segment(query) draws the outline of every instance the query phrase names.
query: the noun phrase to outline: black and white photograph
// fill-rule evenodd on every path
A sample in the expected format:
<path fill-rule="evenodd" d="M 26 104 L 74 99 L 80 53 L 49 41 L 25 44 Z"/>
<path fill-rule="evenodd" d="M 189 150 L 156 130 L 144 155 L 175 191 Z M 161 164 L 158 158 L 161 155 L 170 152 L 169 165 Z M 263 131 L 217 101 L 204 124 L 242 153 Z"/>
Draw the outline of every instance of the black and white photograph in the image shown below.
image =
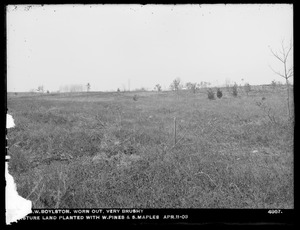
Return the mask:
<path fill-rule="evenodd" d="M 6 198 L 17 196 L 14 204 L 6 199 L 6 209 L 18 210 L 23 202 L 27 208 L 37 212 L 48 210 L 45 216 L 24 215 L 20 221 L 69 221 L 110 219 L 124 221 L 164 221 L 175 222 L 196 221 L 188 211 L 234 210 L 238 213 L 247 210 L 262 210 L 274 218 L 294 209 L 294 63 L 293 4 L 92 4 L 64 4 L 26 5 L 18 4 L 5 7 L 6 39 L 6 99 L 7 123 L 12 122 L 13 126 L 7 127 L 7 174 L 13 181 L 14 192 L 6 191 Z M 62 215 L 49 215 L 56 210 L 65 210 Z"/>

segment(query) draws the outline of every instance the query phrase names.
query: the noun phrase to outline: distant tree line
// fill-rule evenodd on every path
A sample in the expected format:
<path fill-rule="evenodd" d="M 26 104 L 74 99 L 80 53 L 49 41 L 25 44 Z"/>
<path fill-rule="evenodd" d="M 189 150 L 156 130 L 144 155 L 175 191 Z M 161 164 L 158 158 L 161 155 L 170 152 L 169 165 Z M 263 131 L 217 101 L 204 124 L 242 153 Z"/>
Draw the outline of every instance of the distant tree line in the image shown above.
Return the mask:
<path fill-rule="evenodd" d="M 79 84 L 73 84 L 71 85 L 65 85 L 60 87 L 59 90 L 61 92 L 80 92 L 84 91 L 84 86 Z"/>
<path fill-rule="evenodd" d="M 90 83 L 86 84 L 88 85 L 79 84 L 75 84 L 65 85 L 59 87 L 59 92 L 83 92 L 85 91 L 89 92 L 91 87 Z"/>

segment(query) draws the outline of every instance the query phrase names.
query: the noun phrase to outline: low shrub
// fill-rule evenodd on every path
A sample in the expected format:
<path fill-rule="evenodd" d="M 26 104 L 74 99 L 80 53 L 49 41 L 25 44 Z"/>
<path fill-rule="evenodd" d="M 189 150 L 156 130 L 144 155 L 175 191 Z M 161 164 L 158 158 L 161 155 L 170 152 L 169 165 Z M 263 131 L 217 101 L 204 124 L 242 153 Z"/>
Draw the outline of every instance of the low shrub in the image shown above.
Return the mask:
<path fill-rule="evenodd" d="M 217 89 L 217 96 L 218 98 L 222 98 L 223 95 L 221 90 L 219 89 Z"/>
<path fill-rule="evenodd" d="M 238 88 L 237 84 L 235 83 L 233 87 L 232 88 L 232 95 L 235 97 L 237 97 L 238 93 L 237 87 Z"/>
<path fill-rule="evenodd" d="M 244 85 L 244 89 L 248 97 L 249 92 L 251 91 L 251 87 L 249 83 L 247 83 Z"/>
<path fill-rule="evenodd" d="M 208 99 L 213 100 L 215 100 L 215 94 L 211 88 L 210 87 L 207 91 L 207 93 Z"/>
<path fill-rule="evenodd" d="M 137 101 L 138 100 L 138 96 L 136 95 L 134 95 L 133 98 L 134 101 Z"/>

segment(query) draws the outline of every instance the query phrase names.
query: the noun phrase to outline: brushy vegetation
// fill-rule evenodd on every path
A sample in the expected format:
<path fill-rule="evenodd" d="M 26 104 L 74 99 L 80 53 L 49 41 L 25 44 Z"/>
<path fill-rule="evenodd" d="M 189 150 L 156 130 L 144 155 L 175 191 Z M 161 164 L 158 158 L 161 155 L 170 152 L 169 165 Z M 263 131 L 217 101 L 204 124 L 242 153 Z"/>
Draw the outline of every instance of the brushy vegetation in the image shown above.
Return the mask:
<path fill-rule="evenodd" d="M 11 157 L 8 171 L 14 176 L 19 194 L 33 201 L 34 208 L 157 208 L 279 208 L 294 208 L 293 141 L 293 124 L 286 119 L 286 107 L 285 90 L 274 92 L 273 90 L 260 92 L 253 88 L 248 96 L 234 97 L 229 93 L 220 100 L 211 101 L 207 100 L 205 91 L 195 94 L 183 91 L 176 95 L 171 92 L 141 92 L 137 101 L 132 100 L 134 93 L 86 93 L 33 96 L 20 94 L 8 96 L 8 111 L 14 118 L 16 127 L 8 130 L 8 152 Z M 178 121 L 176 146 L 173 140 L 173 117 Z M 268 100 L 262 101 L 264 95 Z"/>
<path fill-rule="evenodd" d="M 138 100 L 138 96 L 136 94 L 133 96 L 133 100 L 136 101 Z"/>
<path fill-rule="evenodd" d="M 235 83 L 232 87 L 232 95 L 235 97 L 239 96 L 238 95 L 238 85 Z"/>
<path fill-rule="evenodd" d="M 221 90 L 221 89 L 218 88 L 217 91 L 217 96 L 219 99 L 222 98 L 223 94 Z"/>
<path fill-rule="evenodd" d="M 214 89 L 209 88 L 208 90 L 207 88 L 207 93 L 208 99 L 213 100 L 215 100 L 215 94 L 213 90 Z"/>
<path fill-rule="evenodd" d="M 251 85 L 248 83 L 247 82 L 244 86 L 244 89 L 248 97 L 250 90 L 251 92 Z"/>

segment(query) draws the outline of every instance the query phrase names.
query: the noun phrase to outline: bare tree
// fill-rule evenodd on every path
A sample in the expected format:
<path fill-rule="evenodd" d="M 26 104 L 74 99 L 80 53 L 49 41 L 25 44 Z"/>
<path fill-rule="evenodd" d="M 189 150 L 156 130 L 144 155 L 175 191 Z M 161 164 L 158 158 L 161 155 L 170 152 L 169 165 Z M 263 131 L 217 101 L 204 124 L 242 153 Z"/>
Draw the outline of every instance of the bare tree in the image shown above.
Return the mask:
<path fill-rule="evenodd" d="M 186 87 L 187 89 L 192 91 L 192 93 L 194 93 L 195 95 L 197 87 L 197 83 L 193 83 L 189 82 L 187 84 L 186 82 Z"/>
<path fill-rule="evenodd" d="M 170 89 L 173 90 L 178 91 L 180 89 L 181 85 L 181 83 L 180 85 L 181 81 L 180 78 L 176 78 L 176 80 L 175 78 L 170 86 Z"/>
<path fill-rule="evenodd" d="M 286 82 L 287 90 L 287 96 L 288 114 L 289 118 L 291 118 L 290 104 L 289 93 L 289 83 L 288 79 L 292 77 L 293 77 L 294 72 L 293 68 L 293 64 L 291 64 L 288 68 L 288 59 L 292 50 L 293 46 L 291 42 L 289 46 L 289 47 L 284 46 L 284 42 L 282 41 L 281 45 L 281 49 L 277 52 L 274 52 L 270 47 L 270 50 L 274 57 L 282 63 L 283 67 L 283 71 L 275 71 L 270 65 L 270 67 L 274 73 L 284 78 Z"/>
<path fill-rule="evenodd" d="M 200 83 L 204 89 L 205 88 L 206 88 L 212 84 L 210 82 L 206 82 L 204 81 Z"/>
<path fill-rule="evenodd" d="M 160 84 L 156 84 L 154 88 L 156 90 L 160 92 L 162 87 L 161 86 Z"/>

